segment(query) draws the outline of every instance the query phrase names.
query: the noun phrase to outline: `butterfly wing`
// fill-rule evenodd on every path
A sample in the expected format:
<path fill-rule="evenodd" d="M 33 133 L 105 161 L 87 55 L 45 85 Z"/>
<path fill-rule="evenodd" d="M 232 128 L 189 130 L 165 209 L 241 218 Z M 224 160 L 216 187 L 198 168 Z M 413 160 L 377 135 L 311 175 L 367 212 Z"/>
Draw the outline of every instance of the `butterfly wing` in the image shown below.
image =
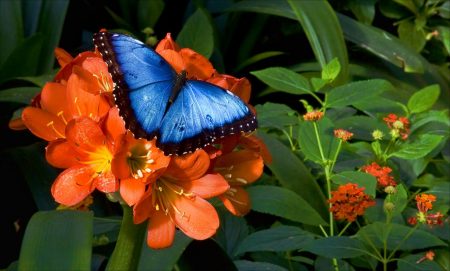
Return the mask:
<path fill-rule="evenodd" d="M 94 43 L 102 55 L 115 84 L 114 93 L 116 104 L 119 108 L 119 112 L 126 124 L 126 128 L 130 129 L 136 137 L 143 137 L 150 139 L 158 135 L 161 122 L 167 109 L 168 101 L 171 95 L 173 86 L 176 79 L 176 74 L 169 64 L 158 54 L 153 50 L 138 40 L 128 36 L 119 34 L 113 34 L 106 32 L 94 33 Z"/>
<path fill-rule="evenodd" d="M 231 134 L 243 132 L 249 132 L 256 129 L 257 125 L 255 116 L 243 101 L 238 97 L 232 93 L 215 85 L 206 82 L 194 80 L 187 80 L 183 86 L 174 102 L 168 110 L 162 121 L 160 130 L 161 136 L 156 145 L 167 154 L 176 154 L 181 155 L 196 150 L 214 142 L 218 138 Z"/>

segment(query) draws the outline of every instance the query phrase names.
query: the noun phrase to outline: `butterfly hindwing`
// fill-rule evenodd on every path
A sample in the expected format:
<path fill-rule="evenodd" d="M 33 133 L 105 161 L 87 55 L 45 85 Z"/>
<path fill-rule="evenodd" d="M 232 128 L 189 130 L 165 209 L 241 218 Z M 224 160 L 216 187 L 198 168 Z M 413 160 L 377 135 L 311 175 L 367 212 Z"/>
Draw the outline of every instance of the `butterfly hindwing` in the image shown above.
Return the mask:
<path fill-rule="evenodd" d="M 164 117 L 161 127 L 161 137 L 157 143 L 160 148 L 168 152 L 174 152 L 180 155 L 212 143 L 218 138 L 230 134 L 253 131 L 256 127 L 256 118 L 242 100 L 230 92 L 210 83 L 194 80 L 187 80 L 185 84 L 181 89 L 176 99 Z"/>
<path fill-rule="evenodd" d="M 124 119 L 127 127 L 138 137 L 144 137 L 150 139 L 158 135 L 159 128 L 171 94 L 176 74 L 171 67 L 161 56 L 141 42 L 135 39 L 125 35 L 113 34 L 106 32 L 99 32 L 94 37 L 94 42 L 108 65 L 108 69 L 112 76 L 115 84 L 114 95 L 120 114 Z"/>

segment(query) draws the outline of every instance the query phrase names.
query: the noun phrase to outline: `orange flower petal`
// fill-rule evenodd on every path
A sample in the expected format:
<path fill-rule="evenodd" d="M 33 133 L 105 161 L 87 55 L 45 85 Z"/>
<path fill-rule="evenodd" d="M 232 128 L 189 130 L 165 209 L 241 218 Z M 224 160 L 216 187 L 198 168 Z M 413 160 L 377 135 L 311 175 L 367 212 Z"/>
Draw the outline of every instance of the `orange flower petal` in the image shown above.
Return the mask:
<path fill-rule="evenodd" d="M 61 67 L 62 68 L 68 64 L 73 60 L 73 58 L 68 52 L 61 48 L 55 48 L 54 51 L 54 53 L 58 62 Z"/>
<path fill-rule="evenodd" d="M 50 141 L 65 137 L 65 125 L 60 118 L 55 115 L 38 108 L 32 107 L 26 107 L 22 113 L 22 120 L 26 127 L 35 135 L 47 141 Z"/>
<path fill-rule="evenodd" d="M 112 139 L 110 141 L 114 142 L 119 141 L 120 138 L 126 133 L 125 124 L 123 120 L 120 116 L 119 113 L 118 108 L 114 106 L 114 107 L 110 108 L 110 109 L 106 118 L 105 124 L 107 136 Z"/>
<path fill-rule="evenodd" d="M 85 90 L 86 86 L 86 82 L 82 79 L 76 74 L 72 74 L 69 79 L 67 85 L 67 93 L 68 107 L 70 111 L 73 116 L 86 116 L 91 118 L 96 121 L 99 121 L 101 117 L 105 116 L 109 112 L 110 106 L 106 99 L 103 96 L 91 94 Z"/>
<path fill-rule="evenodd" d="M 46 83 L 42 90 L 40 98 L 40 102 L 41 108 L 60 117 L 63 122 L 71 121 L 72 117 L 69 112 L 67 104 L 68 104 L 66 96 L 66 86 L 59 83 L 50 82 Z"/>
<path fill-rule="evenodd" d="M 167 33 L 165 38 L 160 41 L 157 46 L 155 50 L 155 51 L 159 53 L 164 50 L 168 49 L 176 51 L 179 51 L 180 49 L 177 43 L 174 41 L 173 40 L 171 36 L 171 33 Z"/>
<path fill-rule="evenodd" d="M 125 201 L 129 206 L 132 206 L 136 204 L 141 198 L 144 194 L 145 190 L 145 184 L 142 180 L 138 179 L 130 178 L 126 178 L 128 179 L 122 179 L 120 182 L 120 194 Z"/>
<path fill-rule="evenodd" d="M 50 165 L 59 168 L 68 168 L 74 166 L 78 164 L 78 160 L 76 159 L 77 153 L 73 149 L 69 143 L 64 139 L 58 139 L 60 140 L 51 141 L 46 148 L 46 159 Z"/>
<path fill-rule="evenodd" d="M 99 95 L 102 91 L 102 90 L 98 83 L 97 79 L 92 73 L 81 67 L 77 65 L 74 65 L 72 70 L 74 74 L 75 74 L 79 77 L 78 86 L 81 89 L 85 91 L 95 95 Z"/>
<path fill-rule="evenodd" d="M 93 151 L 99 146 L 104 145 L 106 138 L 101 129 L 97 123 L 91 119 L 86 117 L 81 117 L 73 120 L 69 122 L 66 128 L 66 133 L 67 139 L 72 145 L 75 150 L 79 150 L 80 149 Z"/>
<path fill-rule="evenodd" d="M 84 60 L 88 57 L 96 57 L 100 56 L 96 53 L 90 51 L 86 51 L 81 53 L 74 58 L 70 63 L 68 63 L 63 67 L 60 70 L 56 75 L 54 79 L 55 83 L 56 82 L 68 81 L 69 78 L 72 73 L 72 69 L 74 65 L 81 65 Z"/>
<path fill-rule="evenodd" d="M 175 234 L 175 225 L 168 215 L 161 211 L 157 211 L 152 216 L 149 222 L 148 227 L 147 242 L 148 246 L 154 249 L 160 249 L 165 248 L 171 246 L 174 240 Z"/>
<path fill-rule="evenodd" d="M 246 103 L 248 103 L 250 99 L 251 87 L 251 85 L 248 79 L 246 78 L 240 78 L 242 79 L 238 79 L 236 83 L 231 87 L 230 91 L 232 92 L 239 97 Z"/>
<path fill-rule="evenodd" d="M 182 57 L 181 57 L 179 53 L 173 50 L 167 49 L 159 52 L 160 55 L 168 62 L 169 62 L 172 67 L 177 73 L 181 73 L 181 71 L 186 70 L 186 67 Z"/>
<path fill-rule="evenodd" d="M 214 74 L 215 70 L 212 65 L 207 58 L 188 48 L 182 48 L 179 52 L 184 62 L 186 69 L 188 79 L 189 78 L 201 80 L 206 80 L 210 78 Z"/>
<path fill-rule="evenodd" d="M 203 198 L 210 198 L 219 195 L 223 193 L 229 189 L 229 185 L 227 181 L 219 174 L 207 174 L 201 178 L 190 182 L 184 182 L 180 185 L 185 189 L 190 192 L 192 192 L 199 196 Z"/>
<path fill-rule="evenodd" d="M 127 162 L 128 158 L 128 152 L 126 149 L 123 151 L 119 152 L 115 154 L 111 164 L 112 171 L 115 176 L 120 179 L 122 179 L 127 178 L 131 176 L 131 172 L 129 166 Z"/>
<path fill-rule="evenodd" d="M 215 167 L 218 168 L 228 168 L 231 166 L 233 167 L 225 173 L 231 174 L 231 179 L 235 179 L 238 178 L 242 179 L 247 183 L 242 183 L 242 185 L 254 182 L 260 177 L 263 171 L 264 166 L 262 157 L 259 154 L 249 150 L 243 150 L 237 151 L 226 154 L 220 157 L 216 160 Z"/>
<path fill-rule="evenodd" d="M 23 130 L 27 129 L 27 128 L 24 123 L 22 119 L 23 118 L 17 118 L 15 119 L 11 119 L 8 124 L 9 129 L 17 131 Z"/>
<path fill-rule="evenodd" d="M 244 147 L 260 153 L 263 159 L 266 164 L 270 164 L 272 161 L 272 157 L 267 147 L 263 141 L 259 138 L 257 136 L 251 135 L 249 136 L 242 136 L 239 141 L 240 141 L 240 144 L 244 146 Z"/>
<path fill-rule="evenodd" d="M 90 181 L 92 180 L 92 177 L 95 173 L 91 167 L 82 165 L 83 166 L 77 166 L 67 169 L 60 174 L 52 185 L 51 192 L 53 196 L 57 202 L 64 205 L 71 206 L 79 203 L 95 189 L 94 185 L 90 185 Z M 80 183 L 86 183 L 89 185 L 80 185 Z"/>
<path fill-rule="evenodd" d="M 223 195 L 218 197 L 223 201 L 225 207 L 234 215 L 238 216 L 242 216 L 248 213 L 251 209 L 250 198 L 247 192 L 241 187 L 232 187 L 232 191 L 230 191 Z"/>
<path fill-rule="evenodd" d="M 152 203 L 152 189 L 148 189 L 137 203 L 134 205 L 133 210 L 133 220 L 134 224 L 139 224 L 143 222 L 150 217 L 151 213 L 152 215 L 154 209 Z"/>
<path fill-rule="evenodd" d="M 201 149 L 200 149 L 191 154 L 180 156 L 173 157 L 170 162 L 165 174 L 175 179 L 184 180 L 193 180 L 198 179 L 203 176 L 209 167 L 210 163 L 209 157 L 207 153 Z"/>
<path fill-rule="evenodd" d="M 173 203 L 180 212 L 171 211 L 171 216 L 178 228 L 184 232 L 188 236 L 197 240 L 203 240 L 209 238 L 214 235 L 219 226 L 219 219 L 215 208 L 207 201 L 199 197 L 190 198 L 182 196 L 174 197 Z"/>
<path fill-rule="evenodd" d="M 110 193 L 115 192 L 119 189 L 119 183 L 116 178 L 112 173 L 110 170 L 109 170 L 102 173 L 97 177 L 95 181 L 96 187 L 99 191 L 106 193 Z"/>

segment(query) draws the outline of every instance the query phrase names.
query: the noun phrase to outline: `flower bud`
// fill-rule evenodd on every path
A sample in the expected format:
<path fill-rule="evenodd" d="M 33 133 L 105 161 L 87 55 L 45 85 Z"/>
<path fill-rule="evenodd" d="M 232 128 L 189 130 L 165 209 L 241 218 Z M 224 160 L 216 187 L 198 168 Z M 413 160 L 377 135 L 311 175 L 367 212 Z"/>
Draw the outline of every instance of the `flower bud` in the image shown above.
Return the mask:
<path fill-rule="evenodd" d="M 375 139 L 373 140 L 380 140 L 382 139 L 384 135 L 382 131 L 377 129 L 378 130 L 374 130 L 372 133 L 372 137 Z"/>
<path fill-rule="evenodd" d="M 392 129 L 391 131 L 390 129 L 390 134 L 394 139 L 400 137 L 400 133 L 398 129 Z"/>
<path fill-rule="evenodd" d="M 385 187 L 384 191 L 388 194 L 395 194 L 397 191 L 396 187 L 395 187 L 391 185 L 390 185 L 386 187 Z"/>
<path fill-rule="evenodd" d="M 390 212 L 394 210 L 395 208 L 395 204 L 391 202 L 386 202 L 384 205 L 384 209 L 386 212 Z"/>

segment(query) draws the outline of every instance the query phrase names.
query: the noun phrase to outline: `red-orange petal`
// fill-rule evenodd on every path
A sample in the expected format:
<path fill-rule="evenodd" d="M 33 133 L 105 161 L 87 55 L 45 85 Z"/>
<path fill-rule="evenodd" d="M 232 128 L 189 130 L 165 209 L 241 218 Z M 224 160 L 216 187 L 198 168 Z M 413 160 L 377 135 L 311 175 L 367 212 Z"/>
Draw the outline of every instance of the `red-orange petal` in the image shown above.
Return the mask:
<path fill-rule="evenodd" d="M 46 148 L 46 159 L 50 165 L 59 168 L 68 168 L 74 166 L 78 164 L 78 160 L 76 158 L 77 154 L 68 142 L 64 139 L 59 139 L 54 141 L 49 142 L 48 146 Z"/>
<path fill-rule="evenodd" d="M 75 74 L 76 74 L 80 80 L 78 82 L 78 88 L 90 93 L 94 95 L 99 95 L 102 91 L 96 77 L 90 72 L 80 66 L 76 65 L 74 65 L 72 70 L 74 75 Z"/>
<path fill-rule="evenodd" d="M 69 63 L 68 63 L 63 67 L 60 70 L 56 75 L 54 79 L 55 83 L 56 82 L 68 81 L 69 78 L 72 73 L 72 69 L 74 65 L 81 65 L 82 62 L 88 57 L 98 57 L 98 54 L 94 52 L 88 51 L 86 51 L 79 54 Z"/>
<path fill-rule="evenodd" d="M 248 79 L 246 78 L 240 78 L 242 79 L 238 79 L 236 83 L 231 87 L 230 91 L 232 92 L 239 97 L 246 103 L 248 103 L 250 99 L 251 87 L 251 85 Z"/>
<path fill-rule="evenodd" d="M 230 187 L 227 181 L 219 174 L 207 174 L 199 179 L 188 182 L 180 182 L 179 184 L 187 191 L 192 192 L 199 196 L 203 198 L 210 198 L 221 194 L 227 191 Z"/>
<path fill-rule="evenodd" d="M 115 107 L 111 107 L 106 118 L 105 124 L 106 130 L 106 134 L 110 139 L 111 142 L 120 142 L 120 138 L 126 133 L 125 124 L 123 120 L 120 116 L 119 113 L 118 108 L 114 106 Z"/>
<path fill-rule="evenodd" d="M 151 214 L 153 214 L 154 210 L 152 203 L 152 189 L 149 189 L 144 192 L 144 194 L 138 202 L 134 205 L 133 210 L 133 221 L 135 224 L 139 224 L 143 222 L 150 217 Z"/>
<path fill-rule="evenodd" d="M 70 121 L 72 117 L 68 109 L 67 102 L 66 86 L 59 83 L 50 82 L 45 84 L 42 90 L 40 98 L 40 102 L 41 108 L 59 117 L 64 121 Z"/>
<path fill-rule="evenodd" d="M 121 179 L 120 184 L 120 195 L 129 206 L 133 206 L 134 205 L 141 199 L 144 194 L 145 190 L 145 184 L 142 180 L 138 179 L 131 178 L 127 178 L 125 179 Z"/>
<path fill-rule="evenodd" d="M 260 153 L 264 160 L 265 164 L 270 164 L 272 161 L 272 157 L 267 147 L 263 141 L 258 137 L 254 135 L 249 135 L 251 136 L 242 136 L 239 141 L 244 147 Z"/>
<path fill-rule="evenodd" d="M 26 107 L 22 113 L 22 120 L 26 127 L 35 135 L 47 141 L 50 141 L 65 137 L 65 125 L 60 118 L 55 115 L 38 108 L 32 107 Z"/>
<path fill-rule="evenodd" d="M 51 192 L 56 201 L 57 202 L 64 205 L 71 206 L 79 203 L 96 188 L 91 184 L 92 177 L 95 173 L 91 167 L 83 165 L 75 166 L 65 170 L 60 174 L 52 185 Z M 79 185 L 79 183 L 87 183 L 87 185 Z"/>
<path fill-rule="evenodd" d="M 54 53 L 56 58 L 58 62 L 61 67 L 62 68 L 68 64 L 73 60 L 73 58 L 68 52 L 61 48 L 58 48 L 58 47 L 54 49 Z"/>
<path fill-rule="evenodd" d="M 107 100 L 103 96 L 99 95 L 95 95 L 88 92 L 84 90 L 85 86 L 85 81 L 80 78 L 77 74 L 72 74 L 69 79 L 67 85 L 67 92 L 68 108 L 72 116 L 84 116 L 89 117 L 96 121 L 98 121 L 109 112 L 110 106 Z"/>
<path fill-rule="evenodd" d="M 231 178 L 239 178 L 244 179 L 247 183 L 251 183 L 258 179 L 261 175 L 263 171 L 264 166 L 262 157 L 257 153 L 253 151 L 244 149 L 244 150 L 237 151 L 226 154 L 220 157 L 216 160 L 215 167 L 220 168 L 226 168 L 232 166 L 232 169 L 228 171 L 231 175 Z"/>
<path fill-rule="evenodd" d="M 167 49 L 159 52 L 159 53 L 172 67 L 177 73 L 181 73 L 181 71 L 186 70 L 186 66 L 183 60 L 183 59 L 179 53 L 173 50 Z"/>
<path fill-rule="evenodd" d="M 19 131 L 27 129 L 27 128 L 24 123 L 22 119 L 23 118 L 14 118 L 16 119 L 11 119 L 8 124 L 9 129 L 17 131 Z"/>
<path fill-rule="evenodd" d="M 80 117 L 69 122 L 66 128 L 66 135 L 67 139 L 72 145 L 75 150 L 80 150 L 78 149 L 93 151 L 97 148 L 105 143 L 106 138 L 101 129 L 97 123 L 91 119 L 86 117 Z"/>
<path fill-rule="evenodd" d="M 172 210 L 171 215 L 177 226 L 182 231 L 188 236 L 194 239 L 201 240 L 209 238 L 216 233 L 219 226 L 219 219 L 215 208 L 207 201 L 199 197 L 190 198 L 182 196 L 178 196 L 174 198 L 173 203 L 181 213 Z"/>
<path fill-rule="evenodd" d="M 189 78 L 201 80 L 206 80 L 212 77 L 215 71 L 212 65 L 207 58 L 192 50 L 188 48 L 182 48 L 179 52 L 182 58 L 186 68 L 187 76 Z"/>
<path fill-rule="evenodd" d="M 238 216 L 242 216 L 246 214 L 250 211 L 251 207 L 250 198 L 247 192 L 241 187 L 232 187 L 233 191 L 232 195 L 227 193 L 218 197 L 223 201 L 225 207 L 234 215 Z"/>
<path fill-rule="evenodd" d="M 179 51 L 180 49 L 180 48 L 176 42 L 172 40 L 171 33 L 167 33 L 165 37 L 160 41 L 155 49 L 156 52 L 161 53 L 161 51 L 168 49 L 176 51 Z"/>
<path fill-rule="evenodd" d="M 119 188 L 119 182 L 110 170 L 103 172 L 96 178 L 95 183 L 96 188 L 100 191 L 105 193 L 109 193 L 116 192 Z"/>
<path fill-rule="evenodd" d="M 166 248 L 172 245 L 175 235 L 175 225 L 168 215 L 167 215 L 162 211 L 157 211 L 151 217 L 148 225 L 147 242 L 148 246 L 154 249 L 159 249 Z"/>
<path fill-rule="evenodd" d="M 208 169 L 210 164 L 209 155 L 203 150 L 200 149 L 191 154 L 180 156 L 173 157 L 170 162 L 165 174 L 175 179 L 182 180 L 193 180 L 198 179 L 203 176 Z"/>

